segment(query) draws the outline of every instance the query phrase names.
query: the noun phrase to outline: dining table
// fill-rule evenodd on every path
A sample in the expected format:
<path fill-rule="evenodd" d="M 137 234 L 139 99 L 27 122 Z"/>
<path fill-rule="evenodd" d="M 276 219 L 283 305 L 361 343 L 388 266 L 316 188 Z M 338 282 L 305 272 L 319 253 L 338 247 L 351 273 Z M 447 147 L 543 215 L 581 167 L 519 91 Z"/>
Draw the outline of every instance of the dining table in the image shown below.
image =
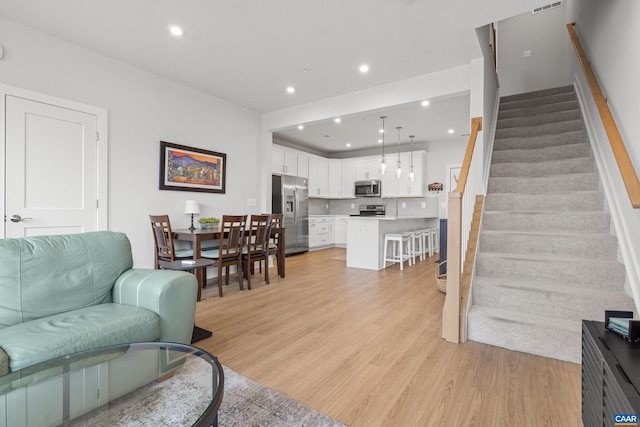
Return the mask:
<path fill-rule="evenodd" d="M 191 242 L 193 251 L 193 258 L 197 260 L 201 258 L 202 244 L 207 241 L 220 240 L 222 236 L 222 232 L 218 226 L 213 228 L 177 229 L 172 230 L 173 240 L 187 241 Z M 271 227 L 271 234 L 279 233 L 279 237 L 277 259 L 277 269 L 280 277 L 285 278 L 285 227 Z M 248 228 L 246 232 L 251 232 Z"/>

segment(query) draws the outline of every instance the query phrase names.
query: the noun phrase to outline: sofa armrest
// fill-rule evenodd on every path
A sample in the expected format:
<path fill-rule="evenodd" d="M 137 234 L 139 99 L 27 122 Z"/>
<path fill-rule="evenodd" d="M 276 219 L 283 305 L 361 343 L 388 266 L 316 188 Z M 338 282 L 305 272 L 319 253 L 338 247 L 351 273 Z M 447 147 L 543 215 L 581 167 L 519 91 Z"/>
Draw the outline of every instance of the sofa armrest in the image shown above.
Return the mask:
<path fill-rule="evenodd" d="M 160 318 L 160 341 L 190 344 L 193 331 L 197 293 L 197 281 L 194 275 L 186 272 L 165 270 L 134 269 L 126 270 L 116 281 L 112 293 L 114 303 L 141 307 L 152 311 L 158 314 Z"/>

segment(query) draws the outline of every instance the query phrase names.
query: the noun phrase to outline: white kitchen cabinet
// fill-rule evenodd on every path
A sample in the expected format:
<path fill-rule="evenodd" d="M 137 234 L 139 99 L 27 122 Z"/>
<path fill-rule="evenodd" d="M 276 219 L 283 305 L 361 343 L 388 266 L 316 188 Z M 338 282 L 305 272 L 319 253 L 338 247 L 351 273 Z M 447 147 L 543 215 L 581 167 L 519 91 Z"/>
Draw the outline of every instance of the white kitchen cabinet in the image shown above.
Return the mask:
<path fill-rule="evenodd" d="M 321 157 L 313 156 L 309 156 L 309 198 L 325 198 L 329 197 L 329 160 Z"/>
<path fill-rule="evenodd" d="M 336 225 L 335 238 L 334 242 L 336 246 L 340 246 L 342 247 L 346 246 L 347 232 L 347 217 L 337 217 L 335 221 Z"/>
<path fill-rule="evenodd" d="M 308 178 L 309 176 L 308 155 L 302 152 L 298 152 L 297 150 L 287 149 L 276 145 L 272 145 L 272 173 L 282 175 L 298 176 Z"/>
<path fill-rule="evenodd" d="M 309 220 L 309 248 L 316 248 L 318 245 L 317 230 L 317 223 L 315 219 L 311 218 Z"/>
<path fill-rule="evenodd" d="M 333 199 L 342 197 L 342 163 L 340 159 L 329 159 L 328 164 L 328 197 Z"/>
<path fill-rule="evenodd" d="M 356 180 L 381 179 L 381 168 L 380 170 L 381 158 L 378 156 L 374 157 L 370 157 L 358 158 L 356 161 Z"/>
<path fill-rule="evenodd" d="M 356 159 L 342 159 L 342 185 L 341 198 L 354 198 L 354 183 L 356 179 Z"/>

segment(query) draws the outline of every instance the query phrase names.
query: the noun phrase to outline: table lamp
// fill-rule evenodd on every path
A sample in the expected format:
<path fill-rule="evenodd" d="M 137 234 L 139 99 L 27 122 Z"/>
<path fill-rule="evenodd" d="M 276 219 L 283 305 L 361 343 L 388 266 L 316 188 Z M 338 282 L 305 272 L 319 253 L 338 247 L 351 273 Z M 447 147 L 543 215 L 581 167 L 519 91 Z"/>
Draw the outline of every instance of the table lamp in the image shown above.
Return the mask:
<path fill-rule="evenodd" d="M 192 231 L 195 230 L 194 223 L 193 224 L 194 214 L 198 214 L 200 213 L 199 209 L 199 205 L 197 201 L 195 200 L 187 200 L 185 203 L 185 208 L 184 213 L 186 214 L 190 214 L 191 216 L 191 225 L 188 229 Z"/>

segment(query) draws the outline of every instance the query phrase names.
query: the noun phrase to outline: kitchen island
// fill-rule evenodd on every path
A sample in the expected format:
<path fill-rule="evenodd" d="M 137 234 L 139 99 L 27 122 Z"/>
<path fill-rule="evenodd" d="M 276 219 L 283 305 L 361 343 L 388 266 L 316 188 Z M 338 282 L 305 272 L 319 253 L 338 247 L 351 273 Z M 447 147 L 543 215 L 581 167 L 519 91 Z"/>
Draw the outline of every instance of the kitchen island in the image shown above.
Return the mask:
<path fill-rule="evenodd" d="M 438 222 L 438 217 L 426 217 L 402 216 L 398 217 L 390 216 L 357 216 L 347 218 L 347 246 L 346 266 L 350 267 L 377 270 L 385 268 L 385 264 L 383 260 L 384 250 L 384 235 L 388 233 L 399 233 L 427 228 L 437 228 Z"/>

